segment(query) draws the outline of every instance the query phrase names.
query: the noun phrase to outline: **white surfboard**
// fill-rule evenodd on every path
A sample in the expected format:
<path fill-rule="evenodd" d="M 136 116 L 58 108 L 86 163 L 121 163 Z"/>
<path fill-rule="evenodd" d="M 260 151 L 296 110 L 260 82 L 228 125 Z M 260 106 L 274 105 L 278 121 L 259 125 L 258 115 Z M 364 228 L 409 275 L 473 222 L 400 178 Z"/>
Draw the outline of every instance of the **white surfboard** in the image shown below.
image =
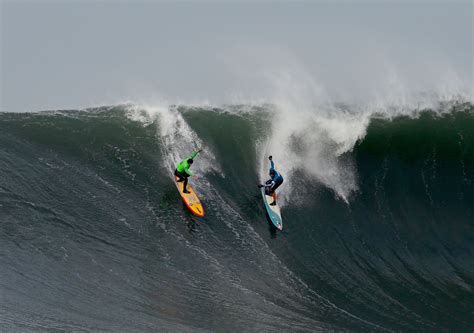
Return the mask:
<path fill-rule="evenodd" d="M 265 194 L 265 188 L 263 187 L 262 186 L 261 191 L 264 201 L 265 207 L 270 218 L 273 224 L 274 224 L 277 229 L 282 230 L 283 225 L 282 224 L 282 219 L 281 215 L 280 208 L 278 204 L 274 205 L 270 205 L 273 201 L 273 200 L 272 196 L 269 196 Z"/>

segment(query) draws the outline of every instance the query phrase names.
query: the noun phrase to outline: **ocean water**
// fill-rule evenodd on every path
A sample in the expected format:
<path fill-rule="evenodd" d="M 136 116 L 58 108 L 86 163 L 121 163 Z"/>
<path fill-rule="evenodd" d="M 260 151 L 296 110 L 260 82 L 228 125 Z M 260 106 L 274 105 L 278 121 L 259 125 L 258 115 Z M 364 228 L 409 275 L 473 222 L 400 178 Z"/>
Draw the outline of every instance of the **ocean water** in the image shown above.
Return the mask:
<path fill-rule="evenodd" d="M 153 107 L 131 104 L 78 110 L 63 110 L 32 113 L 0 113 L 0 331 L 214 331 L 285 332 L 335 331 L 381 332 L 385 331 L 472 332 L 474 325 L 474 111 L 471 103 L 453 100 L 427 107 L 381 108 L 377 110 L 340 104 L 309 111 L 290 111 L 270 104 L 210 106 L 172 105 Z M 202 219 L 189 214 L 173 184 L 173 166 L 197 147 L 205 148 L 192 167 L 196 176 L 190 180 L 201 198 L 207 215 Z M 267 178 L 269 153 L 285 179 L 279 194 L 284 231 L 278 232 L 266 218 L 257 184 Z"/>

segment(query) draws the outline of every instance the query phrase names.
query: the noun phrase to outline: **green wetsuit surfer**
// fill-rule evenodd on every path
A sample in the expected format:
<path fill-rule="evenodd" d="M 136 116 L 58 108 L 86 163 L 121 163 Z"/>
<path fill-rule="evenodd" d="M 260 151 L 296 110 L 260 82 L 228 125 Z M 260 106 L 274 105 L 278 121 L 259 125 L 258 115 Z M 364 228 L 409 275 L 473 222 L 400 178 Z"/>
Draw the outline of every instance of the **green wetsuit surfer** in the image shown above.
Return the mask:
<path fill-rule="evenodd" d="M 203 150 L 201 149 L 197 149 L 199 150 L 193 151 L 193 152 L 189 157 L 182 160 L 177 166 L 175 170 L 175 176 L 179 178 L 176 182 L 182 182 L 184 179 L 183 192 L 184 193 L 191 193 L 185 188 L 187 188 L 188 178 L 189 177 L 193 175 L 189 169 L 193 163 L 193 159 Z"/>

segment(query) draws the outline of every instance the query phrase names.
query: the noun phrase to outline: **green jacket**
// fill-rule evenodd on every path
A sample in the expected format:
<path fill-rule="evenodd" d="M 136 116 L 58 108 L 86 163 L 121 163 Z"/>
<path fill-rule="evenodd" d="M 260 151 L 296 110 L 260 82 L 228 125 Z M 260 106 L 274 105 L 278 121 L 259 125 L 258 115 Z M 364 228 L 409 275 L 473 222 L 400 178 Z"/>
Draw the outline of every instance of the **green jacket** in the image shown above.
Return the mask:
<path fill-rule="evenodd" d="M 178 172 L 183 173 L 185 173 L 191 176 L 193 175 L 189 169 L 190 166 L 188 162 L 188 159 L 193 159 L 200 153 L 197 151 L 193 151 L 193 153 L 188 157 L 184 159 L 178 164 L 176 168 Z"/>

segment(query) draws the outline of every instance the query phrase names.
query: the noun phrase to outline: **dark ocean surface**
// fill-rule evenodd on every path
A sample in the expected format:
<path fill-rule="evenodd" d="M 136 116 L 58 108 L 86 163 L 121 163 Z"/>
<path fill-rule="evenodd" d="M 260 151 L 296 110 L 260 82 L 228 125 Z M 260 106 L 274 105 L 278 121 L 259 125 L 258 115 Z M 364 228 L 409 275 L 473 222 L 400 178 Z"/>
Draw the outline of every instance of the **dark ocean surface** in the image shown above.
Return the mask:
<path fill-rule="evenodd" d="M 166 131 L 158 113 L 154 118 L 138 111 L 132 117 L 128 105 L 92 109 L 31 113 L 0 113 L 0 331 L 192 331 L 307 332 L 312 331 L 403 332 L 473 332 L 474 326 L 474 109 L 471 104 L 458 103 L 441 112 L 421 110 L 414 116 L 381 117 L 372 115 L 364 134 L 353 146 L 337 156 L 338 165 L 352 169 L 356 185 L 345 198 L 305 168 L 293 168 L 282 186 L 283 233 L 275 230 L 267 220 L 257 185 L 261 180 L 260 165 L 268 165 L 259 148 L 268 140 L 268 129 L 272 120 L 271 107 L 174 107 L 180 122 L 168 121 Z M 201 198 L 206 211 L 204 219 L 192 216 L 183 204 L 172 180 L 173 162 L 190 154 L 199 142 L 206 152 L 195 160 L 197 178 L 190 178 Z M 277 168 L 287 161 L 273 153 Z M 296 137 L 291 147 L 297 155 L 300 141 Z"/>

